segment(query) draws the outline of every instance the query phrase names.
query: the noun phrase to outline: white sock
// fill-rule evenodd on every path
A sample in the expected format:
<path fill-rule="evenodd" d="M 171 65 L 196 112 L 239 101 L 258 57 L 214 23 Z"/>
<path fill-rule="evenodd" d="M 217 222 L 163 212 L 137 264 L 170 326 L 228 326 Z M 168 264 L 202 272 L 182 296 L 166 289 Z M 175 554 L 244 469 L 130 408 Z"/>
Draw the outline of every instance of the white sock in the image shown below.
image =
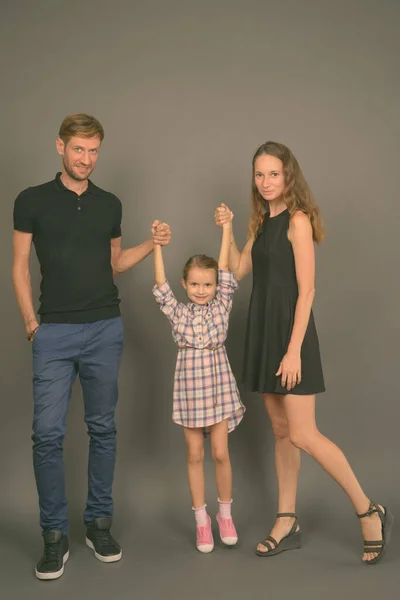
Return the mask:
<path fill-rule="evenodd" d="M 192 507 L 192 508 L 194 512 L 196 523 L 197 526 L 203 526 L 207 524 L 208 522 L 208 516 L 206 508 L 206 504 L 205 503 L 202 507 L 196 508 Z"/>
<path fill-rule="evenodd" d="M 231 509 L 232 499 L 228 502 L 224 502 L 219 500 L 219 498 L 218 497 L 219 509 L 219 513 L 221 517 L 227 519 L 231 518 Z"/>

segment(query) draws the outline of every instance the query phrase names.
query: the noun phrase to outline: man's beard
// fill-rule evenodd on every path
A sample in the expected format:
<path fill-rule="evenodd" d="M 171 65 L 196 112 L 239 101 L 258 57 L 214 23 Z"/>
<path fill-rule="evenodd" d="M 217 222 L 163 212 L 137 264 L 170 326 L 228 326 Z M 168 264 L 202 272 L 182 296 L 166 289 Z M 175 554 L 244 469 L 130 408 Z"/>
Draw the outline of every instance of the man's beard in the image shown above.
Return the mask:
<path fill-rule="evenodd" d="M 93 168 L 87 171 L 88 172 L 84 175 L 80 176 L 72 171 L 67 163 L 63 159 L 63 164 L 65 171 L 70 178 L 76 181 L 84 181 L 88 179 L 93 170 Z"/>

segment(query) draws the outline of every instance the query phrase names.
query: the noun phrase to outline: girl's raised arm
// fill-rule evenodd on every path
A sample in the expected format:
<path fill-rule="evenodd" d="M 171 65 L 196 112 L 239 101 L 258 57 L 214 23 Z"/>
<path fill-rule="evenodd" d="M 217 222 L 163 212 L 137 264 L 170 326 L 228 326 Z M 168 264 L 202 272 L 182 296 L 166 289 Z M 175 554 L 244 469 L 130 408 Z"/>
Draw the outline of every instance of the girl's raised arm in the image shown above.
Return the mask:
<path fill-rule="evenodd" d="M 229 270 L 229 258 L 231 241 L 232 233 L 232 216 L 231 220 L 226 222 L 222 227 L 222 235 L 220 251 L 218 265 L 219 269 L 224 270 Z"/>
<path fill-rule="evenodd" d="M 226 223 L 230 222 L 229 261 L 229 269 L 235 276 L 238 281 L 252 271 L 252 261 L 251 254 L 253 243 L 252 239 L 248 240 L 242 252 L 239 251 L 235 242 L 232 227 L 232 222 L 233 214 L 227 205 L 221 204 L 215 211 L 215 222 L 220 227 L 224 227 Z"/>
<path fill-rule="evenodd" d="M 162 246 L 158 244 L 154 244 L 154 261 L 155 281 L 158 286 L 161 286 L 166 280 L 165 270 L 163 257 L 162 250 Z"/>

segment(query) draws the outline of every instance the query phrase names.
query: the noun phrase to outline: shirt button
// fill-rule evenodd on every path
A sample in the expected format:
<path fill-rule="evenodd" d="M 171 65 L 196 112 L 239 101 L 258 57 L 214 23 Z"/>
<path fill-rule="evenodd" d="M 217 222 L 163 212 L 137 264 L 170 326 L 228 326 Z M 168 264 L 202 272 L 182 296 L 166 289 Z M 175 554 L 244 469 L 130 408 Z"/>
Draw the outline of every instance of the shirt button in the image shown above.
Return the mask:
<path fill-rule="evenodd" d="M 78 210 L 81 210 L 81 208 L 82 207 L 78 206 Z"/>

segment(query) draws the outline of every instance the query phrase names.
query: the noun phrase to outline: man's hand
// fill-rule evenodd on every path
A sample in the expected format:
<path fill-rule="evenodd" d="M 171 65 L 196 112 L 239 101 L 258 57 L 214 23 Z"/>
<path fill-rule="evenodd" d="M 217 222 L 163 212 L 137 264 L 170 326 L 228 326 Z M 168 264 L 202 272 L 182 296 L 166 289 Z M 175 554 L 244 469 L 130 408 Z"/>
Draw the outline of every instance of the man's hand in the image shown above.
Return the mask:
<path fill-rule="evenodd" d="M 163 246 L 168 245 L 170 241 L 171 237 L 171 231 L 169 225 L 158 220 L 155 220 L 152 224 L 152 237 L 153 243 Z"/>
<path fill-rule="evenodd" d="M 33 339 L 39 327 L 39 324 L 36 319 L 32 319 L 32 320 L 25 324 L 27 336 L 30 342 L 33 342 Z"/>

